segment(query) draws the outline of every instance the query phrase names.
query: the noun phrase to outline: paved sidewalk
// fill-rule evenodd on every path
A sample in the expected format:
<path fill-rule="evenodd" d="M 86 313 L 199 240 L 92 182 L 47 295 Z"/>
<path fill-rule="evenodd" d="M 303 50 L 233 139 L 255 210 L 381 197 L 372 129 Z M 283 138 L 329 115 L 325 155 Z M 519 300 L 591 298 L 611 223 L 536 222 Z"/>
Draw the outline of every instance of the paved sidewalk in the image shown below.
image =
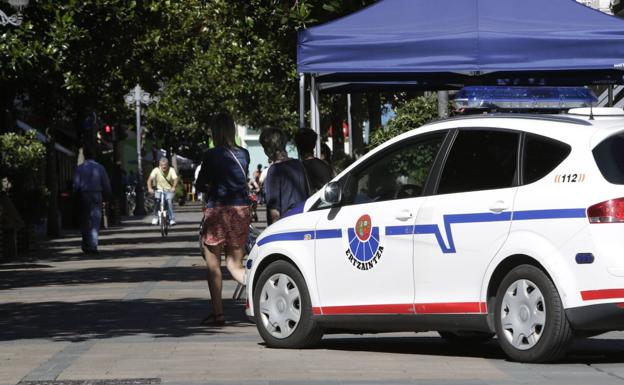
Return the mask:
<path fill-rule="evenodd" d="M 208 371 L 209 365 L 205 365 L 214 348 L 213 343 L 226 337 L 230 341 L 243 340 L 255 346 L 260 340 L 253 325 L 244 316 L 244 301 L 231 301 L 235 283 L 224 268 L 224 294 L 227 326 L 223 328 L 200 327 L 199 323 L 210 311 L 204 264 L 198 249 L 197 227 L 201 216 L 201 207 L 196 204 L 176 208 L 178 222 L 166 239 L 161 238 L 158 228 L 149 224 L 151 217 L 125 219 L 121 227 L 112 227 L 101 232 L 100 254 L 87 257 L 80 252 L 80 236 L 78 231 L 67 232 L 64 237 L 46 243 L 28 255 L 0 264 L 0 385 L 12 385 L 22 381 L 103 379 L 156 378 L 171 381 L 197 378 Z"/>

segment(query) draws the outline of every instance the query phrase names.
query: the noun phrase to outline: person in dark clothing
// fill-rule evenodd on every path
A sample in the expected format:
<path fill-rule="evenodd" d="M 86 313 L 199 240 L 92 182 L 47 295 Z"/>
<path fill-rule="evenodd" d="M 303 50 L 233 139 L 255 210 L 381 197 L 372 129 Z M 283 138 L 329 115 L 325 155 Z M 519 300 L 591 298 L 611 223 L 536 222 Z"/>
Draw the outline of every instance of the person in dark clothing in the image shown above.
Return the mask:
<path fill-rule="evenodd" d="M 234 280 L 243 285 L 245 280 L 245 270 L 242 265 L 251 217 L 247 183 L 247 178 L 250 156 L 247 150 L 235 144 L 235 124 L 230 115 L 222 113 L 215 116 L 212 123 L 212 133 L 215 147 L 205 153 L 196 182 L 196 189 L 205 194 L 205 204 L 202 231 L 202 249 L 208 272 L 207 277 L 214 312 L 201 321 L 201 325 L 221 326 L 225 324 L 222 299 L 221 253 L 225 251 L 227 268 Z"/>
<path fill-rule="evenodd" d="M 326 162 L 331 168 L 332 164 L 332 157 L 331 150 L 327 144 L 325 143 L 321 143 L 320 153 L 320 159 Z"/>
<path fill-rule="evenodd" d="M 302 163 L 298 160 L 289 158 L 286 151 L 286 136 L 280 129 L 274 128 L 268 128 L 261 131 L 259 140 L 267 156 L 272 163 L 268 171 L 264 186 L 265 196 L 267 211 L 267 224 L 269 225 L 275 222 L 290 210 L 298 204 L 304 201 L 309 195 L 310 189 Z"/>
<path fill-rule="evenodd" d="M 85 254 L 93 254 L 98 252 L 98 238 L 102 214 L 102 203 L 104 197 L 108 198 L 111 194 L 111 188 L 109 178 L 103 166 L 96 162 L 94 159 L 95 154 L 93 149 L 89 147 L 84 147 L 84 154 L 85 161 L 77 167 L 73 179 L 73 190 L 78 194 L 80 213 L 80 224 L 82 236 L 82 249 Z"/>
<path fill-rule="evenodd" d="M 312 130 L 308 128 L 303 128 L 298 131 L 295 136 L 295 143 L 301 160 L 305 168 L 307 176 L 311 189 L 310 193 L 314 193 L 320 189 L 333 178 L 334 173 L 330 165 L 324 161 L 313 156 L 318 135 Z"/>

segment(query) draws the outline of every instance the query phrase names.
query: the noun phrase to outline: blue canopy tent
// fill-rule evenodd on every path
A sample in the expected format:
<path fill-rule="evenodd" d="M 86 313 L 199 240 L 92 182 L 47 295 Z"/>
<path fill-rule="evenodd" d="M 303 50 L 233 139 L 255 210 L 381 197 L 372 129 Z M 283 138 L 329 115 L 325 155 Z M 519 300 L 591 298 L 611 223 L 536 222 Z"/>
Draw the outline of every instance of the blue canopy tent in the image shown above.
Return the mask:
<path fill-rule="evenodd" d="M 300 31 L 298 38 L 298 72 L 312 75 L 311 93 L 312 125 L 318 130 L 318 118 L 317 103 L 319 91 L 334 92 L 417 89 L 424 90 L 454 89 L 466 85 L 528 85 L 532 86 L 551 85 L 624 84 L 624 20 L 610 16 L 570 0 L 381 0 L 375 4 L 335 21 Z"/>

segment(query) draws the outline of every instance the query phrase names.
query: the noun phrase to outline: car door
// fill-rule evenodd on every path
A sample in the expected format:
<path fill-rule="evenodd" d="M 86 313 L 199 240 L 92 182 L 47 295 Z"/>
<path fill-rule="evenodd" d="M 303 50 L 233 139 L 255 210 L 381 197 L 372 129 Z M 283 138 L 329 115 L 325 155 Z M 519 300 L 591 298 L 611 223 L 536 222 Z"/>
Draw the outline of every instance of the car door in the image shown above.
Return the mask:
<path fill-rule="evenodd" d="M 415 256 L 414 271 L 416 284 L 415 291 L 415 313 L 481 313 L 485 311 L 485 305 L 480 296 L 482 278 L 489 263 L 503 244 L 508 235 L 511 223 L 512 207 L 518 183 L 518 167 L 520 134 L 513 131 L 485 129 L 462 129 L 457 132 L 441 170 L 435 193 L 422 206 L 416 219 L 414 240 Z"/>
<path fill-rule="evenodd" d="M 445 131 L 416 136 L 393 146 L 367 160 L 340 179 L 343 197 L 339 207 L 323 208 L 326 212 L 317 223 L 315 257 L 317 282 L 322 314 L 413 314 L 414 283 L 413 270 L 413 229 L 415 218 L 424 199 L 422 192 L 435 157 L 446 134 Z"/>

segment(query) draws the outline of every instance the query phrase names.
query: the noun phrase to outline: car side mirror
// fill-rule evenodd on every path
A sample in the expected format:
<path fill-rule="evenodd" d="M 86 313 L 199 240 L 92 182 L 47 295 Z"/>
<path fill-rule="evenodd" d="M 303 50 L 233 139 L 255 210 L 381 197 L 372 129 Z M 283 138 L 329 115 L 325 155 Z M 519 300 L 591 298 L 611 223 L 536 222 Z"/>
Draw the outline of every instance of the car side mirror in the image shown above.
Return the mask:
<path fill-rule="evenodd" d="M 338 182 L 330 182 L 324 186 L 322 192 L 321 199 L 324 203 L 332 205 L 340 203 L 342 199 L 342 191 L 341 187 Z"/>

